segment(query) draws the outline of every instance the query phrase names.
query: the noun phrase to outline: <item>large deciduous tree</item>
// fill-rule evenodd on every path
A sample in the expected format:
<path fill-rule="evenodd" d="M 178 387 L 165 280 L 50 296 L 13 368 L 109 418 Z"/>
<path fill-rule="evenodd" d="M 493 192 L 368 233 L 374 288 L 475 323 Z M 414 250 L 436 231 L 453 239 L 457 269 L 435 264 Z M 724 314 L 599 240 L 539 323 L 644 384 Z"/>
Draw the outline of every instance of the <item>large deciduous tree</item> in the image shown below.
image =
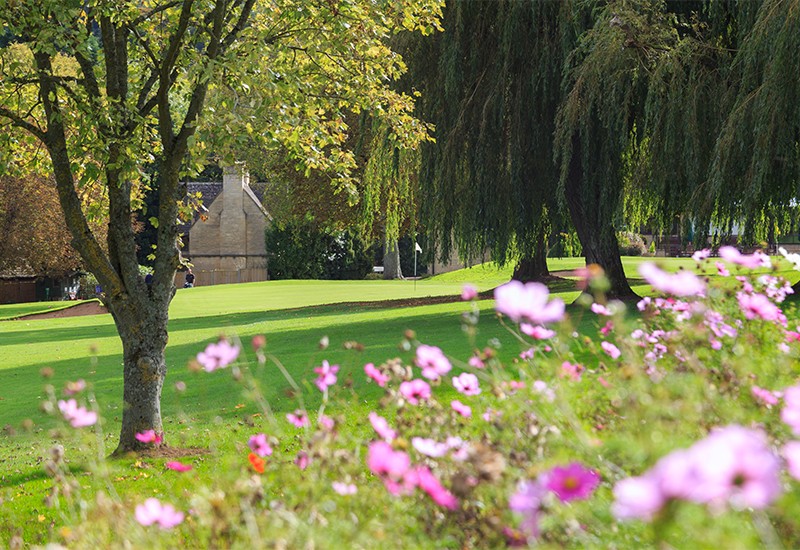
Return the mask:
<path fill-rule="evenodd" d="M 169 305 L 175 293 L 174 274 L 181 261 L 177 237 L 179 206 L 184 197 L 178 180 L 191 169 L 198 169 L 210 146 L 233 157 L 238 144 L 254 141 L 285 146 L 306 169 L 330 169 L 344 192 L 352 192 L 353 155 L 344 149 L 347 114 L 366 110 L 387 121 L 403 144 L 411 144 L 425 137 L 425 127 L 410 116 L 412 100 L 386 86 L 403 71 L 402 60 L 385 46 L 386 38 L 399 29 L 428 31 L 436 24 L 440 6 L 436 0 L 310 2 L 305 0 L 145 0 L 0 0 L 0 22 L 12 39 L 0 52 L 0 123 L 8 130 L 2 134 L 2 152 L 17 154 L 46 150 L 73 245 L 106 291 L 107 303 L 122 341 L 124 364 L 123 413 L 118 452 L 139 449 L 135 433 L 150 430 L 163 434 L 160 399 L 167 366 L 164 359 Z M 132 223 L 135 191 L 144 162 L 158 164 L 158 180 L 151 183 L 159 192 L 153 285 L 146 285 L 139 274 Z M 107 246 L 102 246 L 90 227 L 80 201 L 79 190 L 97 180 L 107 188 L 109 217 Z"/>

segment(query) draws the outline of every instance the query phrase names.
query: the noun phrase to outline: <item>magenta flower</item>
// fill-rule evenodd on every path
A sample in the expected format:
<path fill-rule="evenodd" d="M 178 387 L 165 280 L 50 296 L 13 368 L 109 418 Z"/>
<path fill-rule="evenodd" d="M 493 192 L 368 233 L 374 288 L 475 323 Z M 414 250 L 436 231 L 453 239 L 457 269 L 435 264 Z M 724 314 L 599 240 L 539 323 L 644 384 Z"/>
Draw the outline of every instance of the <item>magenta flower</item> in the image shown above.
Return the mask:
<path fill-rule="evenodd" d="M 692 256 L 692 259 L 698 263 L 706 259 L 710 256 L 711 250 L 707 248 L 695 251 Z"/>
<path fill-rule="evenodd" d="M 420 488 L 427 493 L 436 504 L 449 510 L 455 510 L 458 506 L 458 501 L 456 497 L 445 488 L 426 466 L 420 466 L 416 468 L 417 483 Z"/>
<path fill-rule="evenodd" d="M 782 453 L 786 460 L 788 473 L 796 480 L 800 480 L 800 441 L 790 441 L 783 446 Z"/>
<path fill-rule="evenodd" d="M 337 481 L 332 483 L 332 487 L 334 491 L 341 495 L 345 496 L 355 494 L 357 491 L 357 487 L 353 484 L 349 484 L 342 482 Z"/>
<path fill-rule="evenodd" d="M 617 346 L 609 342 L 603 341 L 600 345 L 604 352 L 613 359 L 615 360 L 620 357 L 621 353 Z"/>
<path fill-rule="evenodd" d="M 310 426 L 310 422 L 306 412 L 298 409 L 293 412 L 295 413 L 289 413 L 285 416 L 289 422 L 298 428 L 302 428 Z"/>
<path fill-rule="evenodd" d="M 574 381 L 580 381 L 582 373 L 585 369 L 582 365 L 578 364 L 573 364 L 567 361 L 564 361 L 561 366 L 561 377 L 567 377 Z"/>
<path fill-rule="evenodd" d="M 478 296 L 478 292 L 476 287 L 470 284 L 464 284 L 462 287 L 461 299 L 465 301 L 469 301 L 474 300 Z"/>
<path fill-rule="evenodd" d="M 158 434 L 153 430 L 147 430 L 140 433 L 135 433 L 135 439 L 143 443 L 151 443 L 158 444 L 162 442 L 162 435 Z"/>
<path fill-rule="evenodd" d="M 780 471 L 780 462 L 770 449 L 764 433 L 760 431 L 746 429 L 735 424 L 724 428 L 714 430 L 707 438 L 695 444 L 690 451 L 695 458 L 693 465 L 695 484 L 690 497 L 693 501 L 720 506 L 727 502 L 737 509 L 749 508 L 762 509 L 772 503 L 781 494 Z"/>
<path fill-rule="evenodd" d="M 321 392 L 325 392 L 329 386 L 334 385 L 337 381 L 337 374 L 339 370 L 339 365 L 330 365 L 327 360 L 323 360 L 321 366 L 314 368 L 314 372 L 319 376 L 315 381 L 316 385 Z"/>
<path fill-rule="evenodd" d="M 412 405 L 417 405 L 420 401 L 429 399 L 431 396 L 431 390 L 430 385 L 423 380 L 419 379 L 415 379 L 410 381 L 405 381 L 400 384 L 399 391 L 402 396 Z"/>
<path fill-rule="evenodd" d="M 767 321 L 780 321 L 782 317 L 782 313 L 779 307 L 770 301 L 768 297 L 762 294 L 749 294 L 741 292 L 736 295 L 740 307 L 747 319 L 761 318 Z"/>
<path fill-rule="evenodd" d="M 301 451 L 297 453 L 294 463 L 300 470 L 305 470 L 308 466 L 310 462 L 310 459 L 306 451 Z"/>
<path fill-rule="evenodd" d="M 540 283 L 532 282 L 524 284 L 513 279 L 508 283 L 497 288 L 494 293 L 496 303 L 495 307 L 497 311 L 507 316 L 515 322 L 519 322 L 524 319 L 533 324 L 545 324 L 559 321 L 563 319 L 565 310 L 564 302 L 559 299 L 554 299 L 548 302 L 549 292 L 546 286 Z"/>
<path fill-rule="evenodd" d="M 685 270 L 672 274 L 663 271 L 654 264 L 649 262 L 646 262 L 639 265 L 638 271 L 655 290 L 681 297 L 702 295 L 705 291 L 705 283 L 693 273 Z"/>
<path fill-rule="evenodd" d="M 472 409 L 468 406 L 457 400 L 453 400 L 451 403 L 451 407 L 455 412 L 464 417 L 467 418 L 471 417 L 472 413 Z"/>
<path fill-rule="evenodd" d="M 592 303 L 590 308 L 592 312 L 598 315 L 603 316 L 611 316 L 613 313 L 609 308 L 604 305 L 597 303 Z"/>
<path fill-rule="evenodd" d="M 523 516 L 520 526 L 528 537 L 537 537 L 539 533 L 539 516 L 542 505 L 542 501 L 545 495 L 545 488 L 537 481 L 522 481 L 518 483 L 516 492 L 509 498 L 509 510 Z"/>
<path fill-rule="evenodd" d="M 422 376 L 432 380 L 437 380 L 451 370 L 452 366 L 449 360 L 445 357 L 440 348 L 434 346 L 420 345 L 416 351 L 415 363 L 422 369 Z"/>
<path fill-rule="evenodd" d="M 524 360 L 528 360 L 533 359 L 535 350 L 534 348 L 528 348 L 530 349 L 524 351 L 519 354 L 520 359 Z"/>
<path fill-rule="evenodd" d="M 770 268 L 772 265 L 769 256 L 759 251 L 751 255 L 744 255 L 736 248 L 729 246 L 724 246 L 719 249 L 720 258 L 740 266 L 750 269 L 755 269 L 761 267 Z"/>
<path fill-rule="evenodd" d="M 209 344 L 204 351 L 197 354 L 196 359 L 203 367 L 206 372 L 211 372 L 228 366 L 238 357 L 240 350 L 238 346 L 232 345 L 226 340 L 223 339 L 216 343 Z"/>
<path fill-rule="evenodd" d="M 757 386 L 753 386 L 751 389 L 751 392 L 755 399 L 765 405 L 770 406 L 778 404 L 779 400 L 780 394 L 779 392 L 775 392 L 761 388 Z"/>
<path fill-rule="evenodd" d="M 165 463 L 165 467 L 171 470 L 179 472 L 184 472 L 192 470 L 193 466 L 188 464 L 184 464 L 178 461 L 170 461 Z"/>
<path fill-rule="evenodd" d="M 554 330 L 547 329 L 539 325 L 533 325 L 526 323 L 520 323 L 520 329 L 524 334 L 537 340 L 542 340 L 552 338 L 556 334 Z"/>
<path fill-rule="evenodd" d="M 413 447 L 420 453 L 428 457 L 437 458 L 444 456 L 449 451 L 449 446 L 445 443 L 441 443 L 429 438 L 413 437 L 411 441 Z"/>
<path fill-rule="evenodd" d="M 784 390 L 784 407 L 781 412 L 781 420 L 788 425 L 796 436 L 800 436 L 800 385 L 795 385 Z"/>
<path fill-rule="evenodd" d="M 144 526 L 149 526 L 155 524 L 159 525 L 161 529 L 168 530 L 182 523 L 184 517 L 184 513 L 177 511 L 171 504 L 162 504 L 157 498 L 149 498 L 144 503 L 137 506 L 135 510 L 135 516 L 137 521 Z"/>
<path fill-rule="evenodd" d="M 469 366 L 470 366 L 477 369 L 482 369 L 486 366 L 484 362 L 479 356 L 475 355 L 474 355 L 469 358 L 468 362 Z"/>
<path fill-rule="evenodd" d="M 367 363 L 364 367 L 364 371 L 367 376 L 374 381 L 381 387 L 385 387 L 386 383 L 389 381 L 389 376 L 383 373 L 372 363 Z"/>
<path fill-rule="evenodd" d="M 452 377 L 452 382 L 456 390 L 463 394 L 468 396 L 481 394 L 481 391 L 478 379 L 476 375 L 469 373 L 463 373 L 456 377 Z"/>
<path fill-rule="evenodd" d="M 716 262 L 715 264 L 719 276 L 726 277 L 730 276 L 730 272 L 727 268 L 725 264 L 721 262 Z"/>
<path fill-rule="evenodd" d="M 658 481 L 654 477 L 648 476 L 626 478 L 620 481 L 614 486 L 613 493 L 615 499 L 611 509 L 614 516 L 620 519 L 637 519 L 649 521 L 659 512 L 665 503 L 665 499 L 660 489 Z"/>
<path fill-rule="evenodd" d="M 367 466 L 376 475 L 382 478 L 387 489 L 392 495 L 409 494 L 417 484 L 417 473 L 412 469 L 409 456 L 404 451 L 396 451 L 387 443 L 383 441 L 378 441 L 370 444 L 367 456 Z"/>
<path fill-rule="evenodd" d="M 318 416 L 318 424 L 326 431 L 330 431 L 334 429 L 335 423 L 334 419 L 326 415 L 322 414 Z"/>
<path fill-rule="evenodd" d="M 73 428 L 87 427 L 95 424 L 98 419 L 97 413 L 93 411 L 89 411 L 83 407 L 79 407 L 75 399 L 70 399 L 66 401 L 62 400 L 58 400 L 58 407 L 63 416 L 70 424 Z"/>
<path fill-rule="evenodd" d="M 583 500 L 588 498 L 599 484 L 600 478 L 597 472 L 589 469 L 578 463 L 573 463 L 566 466 L 559 466 L 554 468 L 547 474 L 545 484 L 546 488 L 555 493 L 562 502 L 567 502 L 573 500 Z"/>
<path fill-rule="evenodd" d="M 397 432 L 395 430 L 391 429 L 386 419 L 380 416 L 373 411 L 369 413 L 369 420 L 373 428 L 380 437 L 386 441 L 389 442 L 393 441 L 397 436 Z"/>
<path fill-rule="evenodd" d="M 248 443 L 249 448 L 256 454 L 261 457 L 264 457 L 272 455 L 273 451 L 267 440 L 267 436 L 263 433 L 259 433 L 250 437 Z"/>

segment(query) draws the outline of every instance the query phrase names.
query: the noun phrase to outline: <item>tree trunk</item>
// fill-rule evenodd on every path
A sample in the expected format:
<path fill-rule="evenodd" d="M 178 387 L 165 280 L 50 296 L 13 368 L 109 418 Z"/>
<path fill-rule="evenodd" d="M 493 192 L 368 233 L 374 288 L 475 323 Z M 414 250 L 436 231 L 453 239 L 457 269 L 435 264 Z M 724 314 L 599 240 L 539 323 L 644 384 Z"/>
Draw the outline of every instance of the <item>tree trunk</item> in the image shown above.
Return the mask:
<path fill-rule="evenodd" d="M 164 433 L 162 422 L 160 400 L 166 372 L 165 351 L 167 340 L 167 315 L 158 311 L 138 312 L 114 303 L 108 305 L 115 322 L 123 344 L 123 405 L 122 422 L 119 443 L 114 455 L 154 447 L 160 444 L 139 442 L 135 435 L 152 429 L 163 441 Z"/>
<path fill-rule="evenodd" d="M 403 276 L 401 268 L 398 241 L 394 240 L 387 240 L 385 244 L 384 253 L 384 269 L 383 278 L 388 280 L 393 279 L 402 279 Z"/>
<path fill-rule="evenodd" d="M 606 213 L 614 210 L 611 206 L 602 202 L 612 200 L 608 197 L 602 198 L 603 193 L 599 182 L 586 182 L 580 152 L 580 140 L 575 137 L 567 178 L 565 184 L 565 196 L 570 215 L 582 246 L 587 265 L 596 264 L 602 267 L 609 282 L 610 287 L 606 294 L 606 298 L 623 299 L 633 299 L 638 297 L 633 291 L 627 281 L 622 264 L 616 233 L 611 220 L 611 215 Z"/>
<path fill-rule="evenodd" d="M 512 278 L 523 282 L 540 280 L 550 275 L 547 263 L 547 256 L 546 235 L 543 234 L 538 238 L 536 247 L 532 256 L 528 256 L 521 258 L 515 267 Z"/>

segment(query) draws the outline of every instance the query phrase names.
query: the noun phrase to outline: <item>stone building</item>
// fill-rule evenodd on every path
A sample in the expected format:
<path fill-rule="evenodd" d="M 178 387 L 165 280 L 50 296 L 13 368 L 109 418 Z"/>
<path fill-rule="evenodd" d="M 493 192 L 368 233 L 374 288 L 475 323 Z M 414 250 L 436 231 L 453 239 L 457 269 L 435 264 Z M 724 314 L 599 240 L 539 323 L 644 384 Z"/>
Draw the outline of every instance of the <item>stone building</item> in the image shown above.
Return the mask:
<path fill-rule="evenodd" d="M 201 192 L 204 209 L 183 232 L 184 248 L 182 253 L 192 264 L 199 285 L 260 280 L 266 280 L 267 256 L 264 232 L 272 218 L 249 185 L 249 174 L 242 163 L 224 168 L 222 183 L 214 182 L 187 182 L 187 193 Z"/>

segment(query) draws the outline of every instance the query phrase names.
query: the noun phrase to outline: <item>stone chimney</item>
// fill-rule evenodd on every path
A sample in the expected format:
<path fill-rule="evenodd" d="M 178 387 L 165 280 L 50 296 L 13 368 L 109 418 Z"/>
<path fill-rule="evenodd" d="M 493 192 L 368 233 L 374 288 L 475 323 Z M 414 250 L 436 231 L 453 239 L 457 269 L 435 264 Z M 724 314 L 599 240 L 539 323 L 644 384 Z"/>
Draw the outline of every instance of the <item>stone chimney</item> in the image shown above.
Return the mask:
<path fill-rule="evenodd" d="M 249 185 L 249 175 L 244 163 L 237 163 L 232 166 L 226 166 L 223 170 L 223 209 L 220 219 L 220 256 L 245 256 L 247 252 L 246 231 L 247 227 L 243 201 L 245 194 L 244 188 Z"/>

